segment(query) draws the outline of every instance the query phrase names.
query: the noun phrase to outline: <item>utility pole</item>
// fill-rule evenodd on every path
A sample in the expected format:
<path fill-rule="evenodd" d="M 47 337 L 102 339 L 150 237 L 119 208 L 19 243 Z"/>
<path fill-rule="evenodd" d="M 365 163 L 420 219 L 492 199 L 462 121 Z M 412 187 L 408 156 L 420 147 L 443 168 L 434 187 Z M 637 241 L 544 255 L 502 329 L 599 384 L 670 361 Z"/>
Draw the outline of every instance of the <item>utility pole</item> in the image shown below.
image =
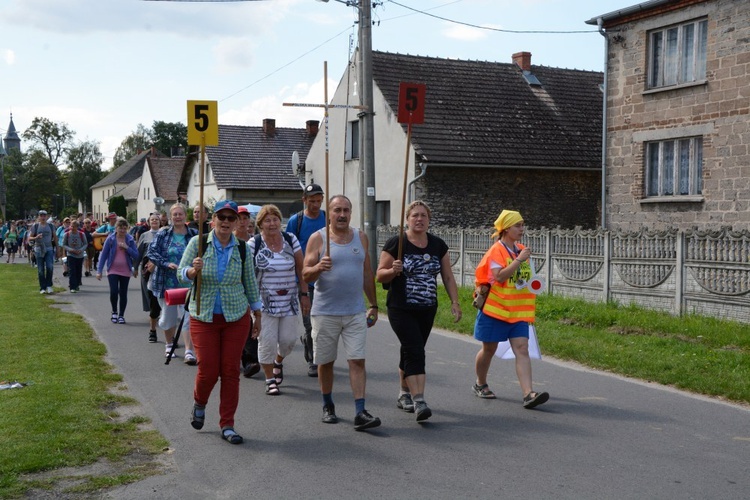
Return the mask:
<path fill-rule="evenodd" d="M 372 39 L 371 0 L 360 0 L 358 8 L 359 16 L 359 31 L 358 29 L 360 53 L 359 64 L 361 105 L 365 108 L 359 113 L 360 123 L 360 149 L 364 183 L 361 194 L 364 198 L 364 229 L 369 241 L 368 253 L 374 271 L 378 264 L 377 245 L 376 208 L 375 173 L 374 129 L 373 79 L 372 62 Z"/>

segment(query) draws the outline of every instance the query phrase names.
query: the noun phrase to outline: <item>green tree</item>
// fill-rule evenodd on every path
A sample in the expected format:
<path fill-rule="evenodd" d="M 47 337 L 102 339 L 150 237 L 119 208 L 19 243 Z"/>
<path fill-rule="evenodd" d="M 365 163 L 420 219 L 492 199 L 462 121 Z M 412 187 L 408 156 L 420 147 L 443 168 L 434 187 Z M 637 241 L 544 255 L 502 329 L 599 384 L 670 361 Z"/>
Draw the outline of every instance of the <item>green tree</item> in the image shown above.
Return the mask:
<path fill-rule="evenodd" d="M 158 151 L 171 157 L 175 154 L 178 148 L 182 148 L 184 152 L 187 148 L 187 127 L 185 124 L 178 122 L 171 123 L 162 121 L 154 121 L 152 129 L 153 144 Z"/>
<path fill-rule="evenodd" d="M 92 199 L 91 186 L 103 178 L 103 173 L 101 168 L 104 158 L 100 150 L 99 143 L 94 141 L 84 141 L 70 149 L 67 158 L 67 182 L 74 201 L 81 202 L 84 206 L 84 212 L 92 207 Z"/>
<path fill-rule="evenodd" d="M 122 195 L 118 195 L 110 198 L 108 204 L 108 211 L 116 213 L 119 216 L 126 217 L 127 213 L 127 203 L 125 199 Z"/>
<path fill-rule="evenodd" d="M 37 150 L 43 152 L 48 162 L 54 166 L 59 167 L 71 145 L 75 132 L 70 130 L 65 122 L 61 122 L 57 123 L 43 117 L 34 117 L 32 124 L 22 135 L 23 139 L 30 142 L 30 149 Z"/>
<path fill-rule="evenodd" d="M 126 137 L 116 151 L 113 158 L 113 169 L 117 168 L 139 152 L 150 148 L 154 141 L 153 136 L 153 130 L 146 128 L 143 124 L 138 124 L 136 130 Z"/>

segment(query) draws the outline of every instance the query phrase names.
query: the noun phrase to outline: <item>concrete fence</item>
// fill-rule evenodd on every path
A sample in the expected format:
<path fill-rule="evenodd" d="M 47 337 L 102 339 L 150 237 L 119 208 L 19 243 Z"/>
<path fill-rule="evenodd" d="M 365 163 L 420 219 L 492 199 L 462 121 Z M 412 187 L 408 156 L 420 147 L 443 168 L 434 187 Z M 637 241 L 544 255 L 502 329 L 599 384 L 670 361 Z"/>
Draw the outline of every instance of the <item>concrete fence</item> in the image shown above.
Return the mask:
<path fill-rule="evenodd" d="M 694 314 L 750 323 L 750 231 L 745 230 L 738 232 L 724 228 L 716 231 L 679 230 L 626 232 L 599 230 L 526 229 L 523 243 L 531 248 L 534 267 L 537 273 L 547 283 L 547 293 L 599 302 L 615 301 L 621 304 L 634 304 L 679 315 Z M 491 243 L 490 231 L 437 227 L 430 230 L 449 244 L 454 274 L 459 284 L 473 286 L 475 268 Z M 378 228 L 378 243 L 381 247 L 385 241 L 398 233 L 398 227 L 382 226 Z"/>

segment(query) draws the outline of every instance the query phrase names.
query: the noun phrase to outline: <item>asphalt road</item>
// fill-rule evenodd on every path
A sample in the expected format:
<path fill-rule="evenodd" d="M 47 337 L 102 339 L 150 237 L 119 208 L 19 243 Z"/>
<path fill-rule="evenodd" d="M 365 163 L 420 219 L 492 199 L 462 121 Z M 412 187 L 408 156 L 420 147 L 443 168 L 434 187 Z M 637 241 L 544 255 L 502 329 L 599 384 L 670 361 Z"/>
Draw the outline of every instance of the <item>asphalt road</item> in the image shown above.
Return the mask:
<path fill-rule="evenodd" d="M 281 397 L 265 396 L 262 378 L 241 379 L 240 405 L 236 415 L 236 428 L 246 439 L 237 447 L 220 440 L 218 424 L 218 386 L 211 397 L 204 430 L 194 431 L 189 423 L 195 368 L 182 364 L 182 357 L 165 366 L 163 337 L 157 345 L 147 343 L 147 315 L 141 311 L 139 284 L 132 279 L 126 325 L 112 325 L 106 283 L 85 277 L 81 294 L 59 293 L 54 298 L 71 304 L 64 306 L 86 316 L 108 350 L 109 360 L 123 376 L 130 393 L 143 404 L 143 412 L 171 443 L 175 471 L 111 491 L 109 499 L 293 498 L 434 499 L 472 498 L 641 499 L 750 499 L 750 409 L 646 383 L 622 378 L 546 358 L 533 364 L 535 388 L 551 392 L 551 401 L 535 410 L 523 410 L 512 361 L 494 360 L 488 382 L 499 397 L 495 400 L 479 400 L 471 391 L 476 342 L 463 336 L 435 330 L 428 343 L 426 399 L 434 416 L 422 425 L 396 407 L 398 342 L 385 319 L 369 330 L 367 352 L 367 409 L 384 421 L 382 427 L 366 432 L 353 431 L 354 406 L 342 353 L 335 369 L 334 399 L 341 422 L 332 426 L 320 422 L 322 404 L 316 379 L 307 377 L 300 345 L 287 359 Z M 56 265 L 55 283 L 60 285 L 61 271 Z"/>

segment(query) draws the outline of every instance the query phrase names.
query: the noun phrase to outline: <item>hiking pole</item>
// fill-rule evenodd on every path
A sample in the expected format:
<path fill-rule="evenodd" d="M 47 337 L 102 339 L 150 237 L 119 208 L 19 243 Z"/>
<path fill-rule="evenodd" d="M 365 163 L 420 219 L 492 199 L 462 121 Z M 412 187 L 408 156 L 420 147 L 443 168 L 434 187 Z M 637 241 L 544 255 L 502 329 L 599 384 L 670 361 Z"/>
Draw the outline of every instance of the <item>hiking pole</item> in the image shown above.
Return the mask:
<path fill-rule="evenodd" d="M 324 117 L 325 139 L 325 192 L 326 196 L 330 201 L 329 178 L 329 118 L 328 97 L 327 74 L 327 61 L 324 61 Z M 326 248 L 325 255 L 330 257 L 330 208 L 326 203 Z"/>

